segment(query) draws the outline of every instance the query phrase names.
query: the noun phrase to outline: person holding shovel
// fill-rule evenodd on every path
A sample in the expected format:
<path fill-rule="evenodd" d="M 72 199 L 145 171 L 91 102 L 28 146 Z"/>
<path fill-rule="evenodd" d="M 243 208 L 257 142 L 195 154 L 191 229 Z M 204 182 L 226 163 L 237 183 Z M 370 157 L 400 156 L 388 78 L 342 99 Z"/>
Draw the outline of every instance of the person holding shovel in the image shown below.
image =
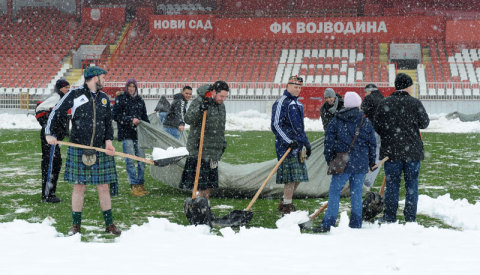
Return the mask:
<path fill-rule="evenodd" d="M 225 131 L 226 115 L 226 111 L 224 102 L 228 96 L 229 88 L 228 84 L 224 81 L 218 81 L 211 85 L 204 85 L 199 87 L 197 91 L 198 97 L 193 100 L 184 117 L 185 123 L 190 124 L 190 130 L 187 141 L 187 148 L 189 155 L 186 160 L 179 187 L 183 189 L 192 189 L 194 185 L 200 142 L 203 113 L 207 111 L 205 126 L 203 147 L 202 151 L 198 185 L 198 196 L 209 200 L 211 189 L 218 188 L 218 164 L 226 148 Z"/>
<path fill-rule="evenodd" d="M 145 158 L 145 153 L 138 143 L 137 126 L 140 122 L 140 120 L 150 123 L 147 114 L 145 103 L 143 99 L 138 93 L 138 89 L 136 80 L 132 78 L 127 80 L 124 92 L 117 96 L 113 108 L 113 120 L 117 121 L 118 129 L 118 140 L 122 142 L 123 152 L 129 154 Z M 145 163 L 138 161 L 135 167 L 135 161 L 129 158 L 125 158 L 126 168 L 131 189 L 130 193 L 132 196 L 139 197 L 144 196 L 149 193 L 145 189 L 144 185 L 145 181 L 144 179 Z"/>
<path fill-rule="evenodd" d="M 306 157 L 309 157 L 311 153 L 311 146 L 304 129 L 304 113 L 302 103 L 297 100 L 303 84 L 303 78 L 296 76 L 291 76 L 288 81 L 287 87 L 282 97 L 276 100 L 272 108 L 271 124 L 271 128 L 275 136 L 275 144 L 277 156 L 279 161 L 290 147 L 291 151 L 279 167 L 277 171 L 276 184 L 284 184 L 284 189 L 283 198 L 280 202 L 278 209 L 284 215 L 295 211 L 295 207 L 293 203 L 293 194 L 301 182 L 308 182 L 308 174 L 306 165 L 302 157 L 302 148 L 305 148 Z"/>
<path fill-rule="evenodd" d="M 406 193 L 404 215 L 406 222 L 415 222 L 416 218 L 418 197 L 418 180 L 420 168 L 420 161 L 424 159 L 424 150 L 420 130 L 428 127 L 430 121 L 427 113 L 421 101 L 411 96 L 413 89 L 413 82 L 410 76 L 400 72 L 396 77 L 395 82 L 396 91 L 390 96 L 384 99 L 377 108 L 374 120 L 375 131 L 380 135 L 381 139 L 380 158 L 389 157 L 389 159 L 384 165 L 386 180 L 385 203 L 384 215 L 381 220 L 385 222 L 396 222 L 399 196 L 399 191 L 401 180 L 401 174 L 404 174 Z"/>
<path fill-rule="evenodd" d="M 338 153 L 348 152 L 348 159 L 343 173 L 333 174 L 331 180 L 328 198 L 328 206 L 321 225 L 313 230 L 315 232 L 328 232 L 336 223 L 339 207 L 341 192 L 347 181 L 349 181 L 351 197 L 351 210 L 349 226 L 352 228 L 361 228 L 362 224 L 362 188 L 366 173 L 375 165 L 376 153 L 376 142 L 374 129 L 371 123 L 359 108 L 362 101 L 360 96 L 354 92 L 346 92 L 344 100 L 344 109 L 340 110 L 332 120 L 329 125 L 325 134 L 325 143 L 324 155 L 327 163 L 330 165 Z"/>
<path fill-rule="evenodd" d="M 115 149 L 112 143 L 113 134 L 111 104 L 108 95 L 101 91 L 105 80 L 106 70 L 93 66 L 84 70 L 85 83 L 82 87 L 70 91 L 59 101 L 50 114 L 45 131 L 46 139 L 49 144 L 57 145 L 57 125 L 66 118 L 68 109 L 72 109 L 72 128 L 70 136 L 70 141 L 77 144 L 106 148 L 106 153 L 72 147 L 68 147 L 65 171 L 64 175 L 65 180 L 73 184 L 72 203 L 72 226 L 68 232 L 69 236 L 81 232 L 82 208 L 83 208 L 86 185 L 96 185 L 102 211 L 106 226 L 105 232 L 120 235 L 121 231 L 117 228 L 113 222 L 111 199 L 109 191 L 109 184 L 117 182 L 117 175 L 114 158 Z"/>

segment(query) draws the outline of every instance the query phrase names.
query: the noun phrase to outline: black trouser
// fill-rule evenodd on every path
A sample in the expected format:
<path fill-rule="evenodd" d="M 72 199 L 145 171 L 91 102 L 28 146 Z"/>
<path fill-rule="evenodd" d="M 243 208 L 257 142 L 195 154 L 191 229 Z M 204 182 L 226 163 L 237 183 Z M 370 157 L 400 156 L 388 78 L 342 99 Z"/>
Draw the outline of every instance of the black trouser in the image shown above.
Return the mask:
<path fill-rule="evenodd" d="M 50 150 L 51 146 L 46 142 L 45 135 L 45 129 L 43 126 L 40 135 L 41 138 L 42 156 L 41 168 L 42 172 L 42 197 L 45 197 L 45 190 L 47 181 L 49 165 L 50 157 Z M 52 185 L 48 195 L 51 196 L 55 195 L 57 182 L 59 177 L 60 169 L 61 171 L 62 162 L 61 153 L 58 144 L 55 148 L 52 166 L 51 181 Z"/>

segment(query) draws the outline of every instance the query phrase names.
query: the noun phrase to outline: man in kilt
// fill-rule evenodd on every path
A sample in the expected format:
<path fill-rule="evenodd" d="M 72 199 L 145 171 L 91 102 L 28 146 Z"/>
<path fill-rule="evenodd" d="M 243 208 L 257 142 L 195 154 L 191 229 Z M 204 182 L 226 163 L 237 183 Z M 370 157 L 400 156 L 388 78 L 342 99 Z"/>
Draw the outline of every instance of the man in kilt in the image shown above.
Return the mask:
<path fill-rule="evenodd" d="M 103 88 L 106 70 L 93 66 L 84 70 L 85 83 L 83 87 L 69 91 L 57 104 L 50 114 L 45 131 L 46 139 L 49 144 L 57 144 L 55 126 L 66 118 L 68 109 L 71 109 L 72 125 L 70 141 L 78 144 L 106 148 L 106 153 L 72 147 L 68 147 L 64 179 L 73 184 L 72 205 L 72 226 L 68 232 L 69 236 L 81 232 L 82 210 L 86 185 L 96 185 L 106 226 L 105 232 L 120 235 L 121 231 L 117 229 L 113 222 L 109 184 L 117 182 L 117 176 L 114 159 L 115 149 L 112 144 L 113 134 L 111 104 L 108 96 L 100 90 Z"/>
<path fill-rule="evenodd" d="M 308 182 L 308 176 L 306 164 L 300 156 L 304 147 L 308 158 L 311 153 L 311 146 L 304 130 L 304 113 L 302 103 L 297 100 L 300 93 L 303 80 L 301 77 L 293 76 L 288 80 L 287 88 L 284 92 L 283 96 L 276 100 L 272 108 L 271 128 L 276 137 L 275 142 L 277 157 L 280 160 L 289 147 L 291 151 L 279 167 L 277 171 L 277 175 L 276 180 L 277 184 L 284 184 L 284 191 L 283 198 L 280 202 L 278 209 L 284 215 L 296 210 L 293 201 L 293 194 L 301 182 Z"/>
<path fill-rule="evenodd" d="M 187 141 L 187 148 L 189 155 L 186 160 L 180 184 L 180 188 L 185 189 L 192 189 L 194 184 L 202 125 L 203 112 L 207 110 L 207 115 L 206 119 L 199 180 L 198 184 L 199 196 L 209 200 L 211 189 L 218 188 L 218 164 L 226 148 L 225 131 L 226 115 L 226 111 L 224 103 L 228 95 L 229 87 L 227 83 L 223 81 L 218 81 L 211 85 L 203 85 L 197 89 L 198 97 L 193 100 L 185 116 L 185 122 L 190 125 L 190 130 Z"/>

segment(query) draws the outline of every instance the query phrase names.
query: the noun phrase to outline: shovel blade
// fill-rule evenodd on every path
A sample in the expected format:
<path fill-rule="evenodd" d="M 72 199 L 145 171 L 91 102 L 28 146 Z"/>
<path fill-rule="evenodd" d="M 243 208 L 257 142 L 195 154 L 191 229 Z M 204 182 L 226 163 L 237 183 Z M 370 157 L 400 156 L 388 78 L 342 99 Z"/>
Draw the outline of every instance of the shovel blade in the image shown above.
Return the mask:
<path fill-rule="evenodd" d="M 313 223 L 312 219 L 310 219 L 306 222 L 298 224 L 300 228 L 300 229 L 305 230 L 311 230 L 313 227 Z"/>
<path fill-rule="evenodd" d="M 215 219 L 212 223 L 214 226 L 223 227 L 239 227 L 248 224 L 253 217 L 253 213 L 249 211 L 238 210 L 234 210 L 228 214 L 223 217 Z"/>
<path fill-rule="evenodd" d="M 203 197 L 198 197 L 194 199 L 190 198 L 185 200 L 184 205 L 184 212 L 188 221 L 192 225 L 196 225 L 205 224 L 211 226 L 212 216 L 213 218 L 207 199 Z"/>
<path fill-rule="evenodd" d="M 176 157 L 171 157 L 167 158 L 159 159 L 153 161 L 155 165 L 155 166 L 159 166 L 162 167 L 177 163 L 179 161 L 185 157 L 187 156 L 174 156 Z"/>
<path fill-rule="evenodd" d="M 380 194 L 372 192 L 368 192 L 365 197 L 363 201 L 362 210 L 362 219 L 365 221 L 373 221 L 376 216 L 383 212 L 384 208 L 384 200 L 382 196 Z"/>

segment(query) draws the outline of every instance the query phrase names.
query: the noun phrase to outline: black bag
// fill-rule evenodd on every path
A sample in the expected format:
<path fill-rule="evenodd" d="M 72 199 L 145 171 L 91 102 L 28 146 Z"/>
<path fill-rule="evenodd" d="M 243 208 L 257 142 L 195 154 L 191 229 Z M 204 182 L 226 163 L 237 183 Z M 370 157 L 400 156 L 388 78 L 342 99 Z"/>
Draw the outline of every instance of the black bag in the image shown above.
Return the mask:
<path fill-rule="evenodd" d="M 379 214 L 383 212 L 384 208 L 384 201 L 383 197 L 379 194 L 374 192 L 368 192 L 366 195 L 362 205 L 362 219 L 365 221 L 371 221 Z"/>
<path fill-rule="evenodd" d="M 329 164 L 327 172 L 328 175 L 343 174 L 349 159 L 349 154 L 348 152 L 345 152 L 341 153 L 337 153 L 335 157 Z"/>
<path fill-rule="evenodd" d="M 327 172 L 327 175 L 343 174 L 347 164 L 349 160 L 349 153 L 351 150 L 357 137 L 358 137 L 360 129 L 363 123 L 364 119 L 362 116 L 362 120 L 358 126 L 353 139 L 347 152 L 336 153 L 336 155 L 334 159 L 330 161 Z"/>

